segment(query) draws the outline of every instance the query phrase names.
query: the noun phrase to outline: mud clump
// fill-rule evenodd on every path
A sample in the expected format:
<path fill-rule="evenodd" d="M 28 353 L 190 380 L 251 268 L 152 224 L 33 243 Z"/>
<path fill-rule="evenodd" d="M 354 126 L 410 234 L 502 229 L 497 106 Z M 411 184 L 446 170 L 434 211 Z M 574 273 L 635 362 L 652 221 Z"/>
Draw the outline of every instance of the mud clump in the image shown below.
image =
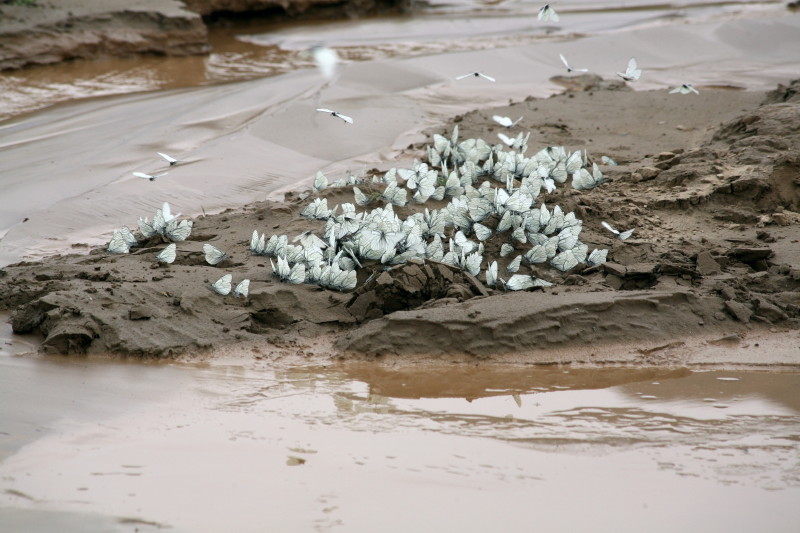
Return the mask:
<path fill-rule="evenodd" d="M 444 298 L 453 298 L 459 301 L 464 301 L 476 296 L 485 296 L 489 294 L 485 286 L 473 276 L 451 265 L 432 261 L 425 262 L 413 261 L 373 275 L 369 281 L 355 290 L 346 307 L 358 322 L 378 318 L 397 311 L 417 308 L 429 301 Z"/>

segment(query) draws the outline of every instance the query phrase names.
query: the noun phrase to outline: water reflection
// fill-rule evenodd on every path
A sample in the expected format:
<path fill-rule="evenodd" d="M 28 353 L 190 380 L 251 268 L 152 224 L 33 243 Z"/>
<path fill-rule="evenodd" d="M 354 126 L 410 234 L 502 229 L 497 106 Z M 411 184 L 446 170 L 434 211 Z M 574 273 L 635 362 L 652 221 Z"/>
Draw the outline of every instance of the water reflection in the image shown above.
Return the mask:
<path fill-rule="evenodd" d="M 771 510 L 765 528 L 788 531 L 788 519 L 800 518 L 794 502 L 800 487 L 800 410 L 793 392 L 800 384 L 800 375 L 747 372 L 694 372 L 684 369 L 580 369 L 565 367 L 424 366 L 396 368 L 366 364 L 287 364 L 276 366 L 248 360 L 189 365 L 142 365 L 5 355 L 0 358 L 3 398 L 5 429 L 27 435 L 0 464 L 0 524 L 36 523 L 90 512 L 99 525 L 112 519 L 121 532 L 129 524 L 156 524 L 179 531 L 260 531 L 266 521 L 279 530 L 331 530 L 343 524 L 350 531 L 373 531 L 385 524 L 386 513 L 394 516 L 390 532 L 430 526 L 441 513 L 459 517 L 465 531 L 492 525 L 517 530 L 520 517 L 557 528 L 564 525 L 563 510 L 578 501 L 594 501 L 607 511 L 623 500 L 648 504 L 649 512 L 639 517 L 624 515 L 635 528 L 658 521 L 655 531 L 680 529 L 684 521 L 673 509 L 702 499 L 704 513 L 729 528 L 751 522 L 745 504 Z M 15 416 L 32 419 L 39 431 L 25 431 L 13 422 Z M 478 511 L 488 505 L 501 511 L 489 524 Z M 642 498 L 651 487 L 658 487 L 659 498 Z M 221 511 L 215 503 L 221 498 L 230 503 Z M 531 497 L 546 507 L 530 508 Z M 45 390 L 56 391 L 48 401 Z"/>

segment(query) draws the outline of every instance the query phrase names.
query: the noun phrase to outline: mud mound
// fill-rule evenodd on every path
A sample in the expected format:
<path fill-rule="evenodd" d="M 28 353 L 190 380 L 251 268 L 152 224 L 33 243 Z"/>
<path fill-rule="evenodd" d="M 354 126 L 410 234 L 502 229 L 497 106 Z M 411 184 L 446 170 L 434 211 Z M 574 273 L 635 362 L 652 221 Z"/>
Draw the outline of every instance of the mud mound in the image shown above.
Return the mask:
<path fill-rule="evenodd" d="M 154 258 L 164 245 L 152 240 L 126 254 L 112 255 L 99 248 L 86 255 L 54 256 L 39 262 L 14 264 L 0 270 L 0 307 L 12 310 L 12 327 L 18 333 L 41 333 L 46 350 L 61 353 L 97 353 L 165 357 L 189 351 L 210 351 L 241 342 L 258 345 L 259 354 L 308 352 L 319 339 L 319 353 L 330 354 L 329 338 L 344 357 L 410 356 L 485 359 L 497 354 L 518 354 L 525 362 L 591 361 L 591 347 L 612 344 L 639 346 L 658 341 L 672 346 L 691 335 L 740 335 L 759 327 L 775 330 L 800 329 L 800 249 L 797 244 L 800 221 L 800 114 L 800 102 L 789 93 L 784 88 L 785 101 L 757 106 L 762 95 L 724 93 L 746 112 L 726 110 L 722 126 L 692 133 L 692 143 L 683 129 L 644 133 L 636 139 L 597 129 L 595 117 L 585 110 L 603 109 L 614 128 L 632 127 L 617 110 L 657 110 L 691 126 L 699 108 L 689 109 L 683 96 L 668 100 L 662 92 L 587 91 L 462 115 L 458 125 L 470 135 L 489 139 L 497 127 L 491 115 L 519 113 L 542 138 L 539 144 L 587 145 L 589 158 L 605 154 L 618 158 L 619 166 L 602 166 L 607 182 L 587 192 L 561 186 L 544 198 L 548 205 L 559 205 L 584 220 L 581 238 L 590 248 L 608 248 L 608 262 L 601 266 L 581 265 L 563 274 L 545 266 L 522 265 L 521 271 L 556 284 L 538 292 L 508 293 L 485 288 L 482 273 L 476 278 L 448 264 L 412 262 L 386 269 L 377 262 L 366 267 L 353 293 L 341 293 L 310 285 L 288 285 L 273 279 L 268 259 L 247 252 L 252 231 L 293 236 L 310 230 L 322 234 L 323 223 L 298 216 L 309 200 L 308 194 L 288 193 L 284 203 L 266 202 L 195 219 L 191 238 L 178 244 L 177 260 L 171 265 L 159 265 Z M 250 297 L 219 296 L 208 285 L 229 272 L 235 283 L 250 278 Z M 679 348 L 667 355 L 641 350 L 643 364 L 682 364 Z M 204 263 L 202 245 L 207 242 L 227 252 L 230 258 L 216 267 Z M 352 187 L 329 188 L 319 193 L 332 205 L 352 201 Z M 601 226 L 601 220 L 634 234 L 623 242 Z M 424 156 L 421 146 L 411 146 L 398 166 Z M 701 103 L 717 114 L 722 99 L 710 94 Z M 397 209 L 403 218 L 420 205 Z M 556 117 L 571 111 L 569 125 Z M 569 357 L 552 352 L 562 348 L 573 353 Z M 609 148 L 599 152 L 591 149 L 595 143 Z M 375 193 L 366 183 L 363 192 Z"/>
<path fill-rule="evenodd" d="M 475 296 L 485 296 L 489 294 L 485 286 L 473 276 L 451 265 L 432 261 L 425 262 L 413 261 L 376 274 L 366 283 L 356 289 L 347 305 L 347 309 L 360 322 L 377 318 L 397 311 L 413 309 L 422 305 L 429 301 L 445 298 L 461 301 L 467 300 Z"/>

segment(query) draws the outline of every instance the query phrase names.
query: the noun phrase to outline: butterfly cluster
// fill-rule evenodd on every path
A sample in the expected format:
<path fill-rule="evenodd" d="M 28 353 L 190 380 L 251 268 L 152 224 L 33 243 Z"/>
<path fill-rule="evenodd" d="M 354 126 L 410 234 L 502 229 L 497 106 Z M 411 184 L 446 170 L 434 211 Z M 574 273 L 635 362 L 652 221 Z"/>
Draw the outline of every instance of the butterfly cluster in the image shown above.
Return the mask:
<path fill-rule="evenodd" d="M 273 273 L 279 280 L 291 283 L 313 283 L 340 290 L 355 288 L 358 268 L 369 262 L 392 266 L 414 259 L 445 262 L 478 277 L 485 268 L 486 285 L 516 290 L 549 285 L 548 281 L 517 272 L 522 266 L 546 263 L 565 273 L 580 263 L 596 265 L 606 261 L 607 250 L 590 250 L 579 238 L 583 223 L 572 213 L 566 213 L 557 205 L 549 208 L 541 197 L 571 179 L 575 189 L 590 189 L 602 183 L 604 177 L 595 163 L 589 163 L 585 152 L 569 152 L 562 147 L 546 147 L 530 157 L 525 156 L 529 135 L 519 134 L 509 152 L 504 145 L 491 145 L 480 139 L 459 140 L 457 126 L 450 138 L 434 134 L 434 144 L 427 149 L 428 162 L 415 161 L 411 168 L 392 168 L 382 175 L 373 176 L 364 191 L 354 185 L 354 202 L 329 207 L 327 198 L 316 197 L 302 209 L 301 216 L 325 223 L 322 238 L 308 232 L 294 239 L 291 245 L 287 235 L 267 236 L 254 231 L 250 243 L 251 254 L 274 256 Z M 506 281 L 498 275 L 497 261 L 486 257 L 490 240 L 503 258 L 517 253 L 505 267 Z M 327 187 L 328 179 L 320 171 L 314 179 L 313 190 L 318 193 Z M 419 205 L 419 210 L 403 219 L 395 213 L 395 207 Z M 422 206 L 430 201 L 439 202 L 439 209 Z M 373 204 L 377 204 L 369 210 L 358 210 Z"/>
<path fill-rule="evenodd" d="M 169 204 L 165 202 L 161 208 L 157 210 L 152 222 L 146 218 L 138 220 L 138 229 L 143 239 L 147 240 L 153 237 L 160 236 L 165 240 L 175 242 L 183 241 L 191 234 L 192 220 L 178 220 L 180 214 L 172 215 Z M 139 240 L 127 226 L 123 226 L 121 229 L 115 230 L 106 250 L 111 253 L 129 253 L 131 248 L 139 245 Z M 164 256 L 158 259 L 162 262 L 174 262 L 174 253 L 171 261 L 167 261 L 171 254 L 167 251 Z"/>
<path fill-rule="evenodd" d="M 155 214 L 151 222 L 146 218 L 139 218 L 138 223 L 139 231 L 145 239 L 149 239 L 153 237 L 160 236 L 164 239 L 173 242 L 177 242 L 184 241 L 190 236 L 193 224 L 192 221 L 187 219 L 179 220 L 180 214 L 172 215 L 168 202 L 164 202 L 162 208 L 158 209 Z"/>

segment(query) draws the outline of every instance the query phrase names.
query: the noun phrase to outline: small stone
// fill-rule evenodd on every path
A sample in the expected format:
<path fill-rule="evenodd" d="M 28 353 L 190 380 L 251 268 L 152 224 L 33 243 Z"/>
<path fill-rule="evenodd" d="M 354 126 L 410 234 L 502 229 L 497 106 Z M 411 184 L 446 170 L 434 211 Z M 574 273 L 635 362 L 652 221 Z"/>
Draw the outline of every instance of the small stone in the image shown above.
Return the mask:
<path fill-rule="evenodd" d="M 603 269 L 607 274 L 614 275 L 620 278 L 624 278 L 627 270 L 625 266 L 617 263 L 611 262 L 604 262 L 603 265 Z"/>
<path fill-rule="evenodd" d="M 661 152 L 654 157 L 658 161 L 662 161 L 673 158 L 676 154 L 672 152 Z"/>
<path fill-rule="evenodd" d="M 735 318 L 739 321 L 745 324 L 749 322 L 752 316 L 752 311 L 745 305 L 741 303 L 731 300 L 727 300 L 724 304 L 726 310 Z"/>
<path fill-rule="evenodd" d="M 697 272 L 704 276 L 708 276 L 718 274 L 721 272 L 721 267 L 708 251 L 703 251 L 698 254 L 696 261 L 696 266 Z"/>
<path fill-rule="evenodd" d="M 640 167 L 637 172 L 642 176 L 642 181 L 648 181 L 656 178 L 661 171 L 657 168 L 653 167 Z"/>
<path fill-rule="evenodd" d="M 129 310 L 129 320 L 148 320 L 152 318 L 152 314 L 149 309 L 145 306 L 137 306 Z"/>
<path fill-rule="evenodd" d="M 773 323 L 782 321 L 787 319 L 788 315 L 775 305 L 762 298 L 755 298 L 756 315 L 757 315 L 766 319 Z"/>

